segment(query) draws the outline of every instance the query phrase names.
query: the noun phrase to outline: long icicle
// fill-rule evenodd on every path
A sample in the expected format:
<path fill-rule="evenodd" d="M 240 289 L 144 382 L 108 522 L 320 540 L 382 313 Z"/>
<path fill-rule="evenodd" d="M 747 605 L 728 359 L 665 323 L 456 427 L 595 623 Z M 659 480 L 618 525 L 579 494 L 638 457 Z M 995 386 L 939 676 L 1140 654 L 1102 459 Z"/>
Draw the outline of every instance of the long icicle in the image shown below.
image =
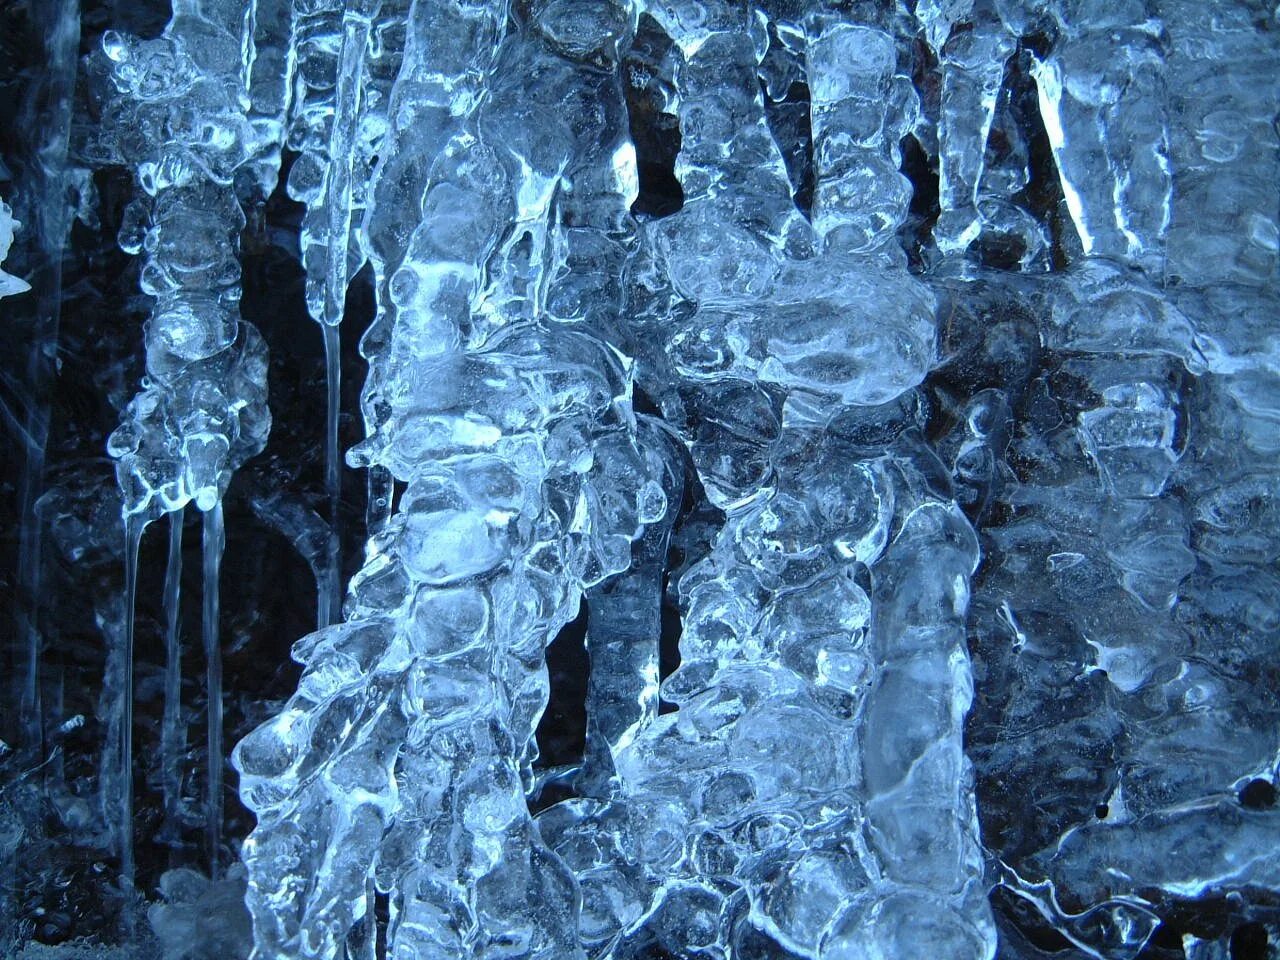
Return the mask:
<path fill-rule="evenodd" d="M 53 689 L 48 708 L 50 726 L 64 734 L 69 727 L 65 711 L 65 696 L 66 672 L 65 663 L 59 662 L 53 677 Z M 46 785 L 46 794 L 51 797 L 64 797 L 68 791 L 66 782 L 64 750 L 60 743 L 50 751 L 47 764 Z"/>
<path fill-rule="evenodd" d="M 18 715 L 22 745 L 32 758 L 43 756 L 40 675 L 41 637 L 37 611 L 42 561 L 42 531 L 35 504 L 42 493 L 62 298 L 62 261 L 72 216 L 65 199 L 65 172 L 80 33 L 79 0 L 60 0 L 36 6 L 32 13 L 46 31 L 46 77 L 29 103 L 41 113 L 39 127 L 43 133 L 34 146 L 36 194 L 46 199 L 23 217 L 34 234 L 40 267 L 33 277 L 37 311 L 27 366 L 27 386 L 31 393 L 24 424 L 27 441 L 19 502 L 18 625 L 25 659 L 19 677 Z"/>
<path fill-rule="evenodd" d="M 121 245 L 129 253 L 147 252 L 140 288 L 154 300 L 146 330 L 147 375 L 107 443 L 125 502 L 126 532 L 132 534 L 127 580 L 131 612 L 136 591 L 137 540 L 144 522 L 194 501 L 206 512 L 204 520 L 204 631 L 208 666 L 209 732 L 208 834 L 212 875 L 218 874 L 221 824 L 222 761 L 221 672 L 217 637 L 219 572 L 224 534 L 221 501 L 235 469 L 264 448 L 271 421 L 266 385 L 267 349 L 257 329 L 240 318 L 239 236 L 245 224 L 240 192 L 270 194 L 278 169 L 282 89 L 273 99 L 271 70 L 255 92 L 244 89 L 256 61 L 257 0 L 246 6 L 238 0 L 179 0 L 161 36 L 145 40 L 110 30 L 100 42 L 114 80 L 110 116 L 87 149 L 94 164 L 135 168 L 141 190 L 129 216 L 147 229 L 122 232 Z M 175 73 L 202 85 L 201 108 L 252 137 L 232 168 L 224 144 L 207 135 L 211 127 L 192 123 L 187 90 Z M 122 818 L 122 886 L 133 889 L 132 805 L 129 797 Z M 173 139 L 125 136 L 142 115 L 167 125 Z M 182 178 L 149 177 L 155 164 L 164 165 L 176 149 L 190 159 Z M 122 759 L 127 772 L 131 764 L 131 679 L 126 686 Z M 224 83 L 223 65 L 239 56 L 243 84 Z M 168 78 L 152 86 L 140 81 L 135 57 L 146 57 L 151 76 Z M 126 658 L 111 677 L 131 670 L 132 618 L 130 611 Z M 264 37 L 281 26 L 279 18 L 264 19 Z M 163 333 L 168 323 L 183 332 L 176 340 Z M 169 720 L 179 697 L 169 697 L 165 720 Z M 167 605 L 171 622 L 176 616 L 176 595 Z M 166 584 L 176 591 L 177 569 Z M 166 801 L 179 792 L 168 784 Z M 238 174 L 251 159 L 254 168 Z"/>
<path fill-rule="evenodd" d="M 326 367 L 327 409 L 325 478 L 328 501 L 328 520 L 330 527 L 327 548 L 327 565 L 320 584 L 318 627 L 322 629 L 339 618 L 341 586 L 341 544 L 339 518 L 341 486 L 338 431 L 339 423 L 341 362 L 338 325 L 322 324 Z"/>
<path fill-rule="evenodd" d="M 121 663 L 122 718 L 120 732 L 119 766 L 120 772 L 120 812 L 117 826 L 121 865 L 121 886 L 126 898 L 124 913 L 126 931 L 131 933 L 133 925 L 132 897 L 135 886 L 135 869 L 133 839 L 133 807 L 132 784 L 133 752 L 133 657 L 139 545 L 146 523 L 141 515 L 134 513 L 125 515 L 124 524 L 125 542 L 124 629 L 124 651 Z"/>
<path fill-rule="evenodd" d="M 182 563 L 183 511 L 169 513 L 169 550 L 164 589 L 164 608 L 166 620 L 166 664 L 161 742 L 164 804 L 166 823 L 171 828 L 177 825 L 181 794 L 181 769 L 185 735 L 181 719 L 181 648 L 179 631 Z"/>
<path fill-rule="evenodd" d="M 339 517 L 341 466 L 339 457 L 338 424 L 341 395 L 341 359 L 339 329 L 344 314 L 352 213 L 352 182 L 353 148 L 359 118 L 362 68 L 371 33 L 370 2 L 349 2 L 343 17 L 343 36 L 339 60 L 333 119 L 329 144 L 329 162 L 325 187 L 328 242 L 325 250 L 322 324 L 326 365 L 327 413 L 326 452 L 326 481 L 331 529 L 329 545 L 329 567 L 321 598 L 319 620 L 321 629 L 340 618 L 341 547 Z"/>
<path fill-rule="evenodd" d="M 208 703 L 207 716 L 208 723 L 207 744 L 208 755 L 205 810 L 207 843 L 210 861 L 210 876 L 216 879 L 220 874 L 219 854 L 221 838 L 222 802 L 222 665 L 219 641 L 219 583 L 221 563 L 225 545 L 225 537 L 222 502 L 218 501 L 203 516 L 203 643 L 207 667 L 206 682 Z"/>

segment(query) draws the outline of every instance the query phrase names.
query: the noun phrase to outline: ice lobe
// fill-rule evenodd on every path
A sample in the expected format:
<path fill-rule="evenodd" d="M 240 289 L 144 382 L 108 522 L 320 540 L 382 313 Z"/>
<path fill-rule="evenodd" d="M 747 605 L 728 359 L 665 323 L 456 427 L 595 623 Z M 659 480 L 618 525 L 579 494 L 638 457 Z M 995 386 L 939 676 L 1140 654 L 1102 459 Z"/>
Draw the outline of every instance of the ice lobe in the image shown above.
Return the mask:
<path fill-rule="evenodd" d="M 0 200 L 0 264 L 7 257 L 16 231 L 21 228 L 21 223 L 13 219 L 11 208 Z M 20 278 L 0 270 L 0 297 L 11 296 L 30 290 L 30 285 Z"/>

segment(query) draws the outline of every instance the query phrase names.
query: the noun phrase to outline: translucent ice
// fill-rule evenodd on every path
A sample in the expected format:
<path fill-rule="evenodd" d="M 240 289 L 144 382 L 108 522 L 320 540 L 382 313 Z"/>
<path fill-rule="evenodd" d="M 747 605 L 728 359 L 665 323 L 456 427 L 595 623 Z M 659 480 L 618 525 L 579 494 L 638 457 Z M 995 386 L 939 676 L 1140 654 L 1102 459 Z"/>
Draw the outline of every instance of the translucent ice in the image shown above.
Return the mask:
<path fill-rule="evenodd" d="M 23 604 L 59 597 L 20 619 L 19 721 L 0 730 L 0 917 L 15 948 L 88 934 L 166 955 L 328 960 L 851 960 L 1236 959 L 1280 946 L 1280 708 L 1273 689 L 1280 620 L 1280 341 L 1277 331 L 1280 22 L 1264 4 L 1181 0 L 749 0 L 147 0 L 83 6 L 33 18 L 55 67 L 28 100 L 59 103 L 53 126 L 0 166 L 23 231 L 0 203 L 0 248 L 33 291 L 4 301 L 33 336 L 29 383 L 5 371 L 3 409 L 29 459 L 21 485 L 24 564 L 47 522 L 58 560 L 14 578 Z M 113 431 L 39 387 L 97 350 L 113 359 L 85 380 L 107 399 Z M 204 682 L 184 683 L 184 620 L 201 622 Z M 365 427 L 344 465 L 369 472 L 366 500 L 339 473 L 352 411 Z M 93 642 L 80 637 L 61 597 L 91 597 Z M 358 411 L 345 410 L 340 373 L 366 360 Z M 163 591 L 147 524 L 170 516 Z M 185 559 L 187 504 L 201 512 L 200 557 Z M 92 478 L 104 439 L 120 492 Z M 66 286 L 69 344 L 51 327 Z M 0 297 L 26 285 L 0 273 Z"/>
<path fill-rule="evenodd" d="M 22 225 L 13 219 L 11 208 L 0 200 L 0 264 L 7 257 L 14 237 L 14 233 Z M 25 292 L 30 289 L 30 285 L 20 278 L 0 270 L 0 297 L 9 296 Z"/>

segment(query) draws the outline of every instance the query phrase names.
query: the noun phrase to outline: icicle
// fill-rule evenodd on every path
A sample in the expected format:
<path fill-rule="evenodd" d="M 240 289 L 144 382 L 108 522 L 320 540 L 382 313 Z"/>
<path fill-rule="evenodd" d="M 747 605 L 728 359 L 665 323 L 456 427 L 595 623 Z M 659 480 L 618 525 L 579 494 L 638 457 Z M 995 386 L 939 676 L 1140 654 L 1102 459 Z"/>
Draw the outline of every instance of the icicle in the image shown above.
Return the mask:
<path fill-rule="evenodd" d="M 977 237 L 981 230 L 978 200 L 988 140 L 996 112 L 1007 61 L 1014 51 L 1017 44 L 996 18 L 991 17 L 956 32 L 938 52 L 941 60 L 943 91 L 939 126 L 940 152 L 939 166 L 941 215 L 935 227 L 935 235 L 939 248 L 945 253 L 965 250 Z"/>
<path fill-rule="evenodd" d="M 225 541 L 222 502 L 218 501 L 203 517 L 203 642 L 207 667 L 208 731 L 208 757 L 205 810 L 207 843 L 210 857 L 210 876 L 216 879 L 220 875 L 219 858 L 222 811 L 222 667 L 219 643 L 219 576 Z"/>
<path fill-rule="evenodd" d="M 49 707 L 50 725 L 62 735 L 74 728 L 76 724 L 65 716 L 65 666 L 60 663 L 54 676 L 54 685 Z M 45 777 L 45 794 L 60 803 L 67 796 L 64 755 L 64 748 L 59 744 L 50 752 Z"/>
<path fill-rule="evenodd" d="M 169 513 L 170 535 L 164 592 L 164 606 L 166 621 L 166 663 L 164 705 L 161 741 L 165 819 L 169 825 L 176 825 L 180 802 L 182 757 L 185 735 L 181 719 L 181 652 L 179 630 L 183 524 L 183 510 Z"/>
<path fill-rule="evenodd" d="M 368 14 L 349 8 L 343 17 L 343 37 L 338 71 L 335 110 L 329 145 L 329 163 L 325 201 L 328 217 L 328 239 L 325 260 L 323 324 L 336 327 L 342 320 L 348 277 L 348 254 L 352 215 L 352 172 L 356 131 L 359 116 L 361 68 L 369 40 L 371 25 Z"/>
<path fill-rule="evenodd" d="M 320 583 L 318 623 L 321 630 L 339 618 L 341 563 L 339 512 L 341 485 L 338 432 L 340 400 L 340 352 L 338 326 L 325 323 L 323 327 L 327 393 L 326 460 L 326 487 L 328 498 L 328 518 L 330 526 L 327 548 L 328 564 Z"/>
<path fill-rule="evenodd" d="M 42 532 L 35 504 L 42 491 L 50 419 L 49 414 L 62 300 L 62 254 L 71 225 L 71 209 L 66 199 L 66 164 L 80 33 L 79 0 L 58 0 L 35 5 L 30 16 L 43 27 L 47 57 L 43 83 L 36 85 L 23 113 L 40 133 L 30 141 L 32 172 L 28 193 L 42 201 L 21 212 L 42 268 L 32 277 L 36 305 L 28 355 L 26 388 L 31 392 L 23 429 L 26 436 L 25 462 L 19 497 L 18 627 L 24 658 L 19 674 L 19 717 L 21 744 L 33 758 L 42 755 L 40 687 L 40 634 L 36 605 L 40 590 Z M 28 110 L 39 111 L 37 120 Z"/>
<path fill-rule="evenodd" d="M 606 581 L 587 593 L 588 621 L 586 641 L 590 662 L 587 698 L 588 726 L 584 762 L 575 786 L 583 795 L 603 797 L 609 796 L 609 782 L 614 773 L 613 755 L 659 716 L 659 659 L 662 628 L 661 613 L 665 565 L 671 530 L 683 496 L 683 478 L 670 437 L 646 418 L 640 419 L 640 435 L 658 461 L 657 451 L 663 451 L 661 467 L 655 464 L 655 471 L 665 474 L 661 498 L 655 487 L 645 492 L 648 509 L 659 516 L 646 518 L 648 526 L 632 547 L 632 566 L 624 575 Z"/>
<path fill-rule="evenodd" d="M 117 826 L 121 869 L 121 887 L 129 901 L 134 890 L 135 874 L 133 839 L 133 809 L 132 786 L 133 751 L 132 735 L 133 717 L 133 657 L 138 557 L 140 542 L 147 521 L 140 515 L 135 513 L 126 515 L 124 521 L 125 542 L 124 633 L 124 650 L 120 665 L 122 673 L 122 718 L 120 730 L 119 767 L 121 773 L 119 818 Z M 126 903 L 126 926 L 132 928 L 131 904 Z"/>
<path fill-rule="evenodd" d="M 352 218 L 352 170 L 360 102 L 362 65 L 369 41 L 371 26 L 369 15 L 361 9 L 348 9 L 343 16 L 343 37 L 338 68 L 335 108 L 328 149 L 329 157 L 324 201 L 328 220 L 324 263 L 322 324 L 326 365 L 327 411 L 326 453 L 326 481 L 331 529 L 329 544 L 329 569 L 321 591 L 319 621 L 321 629 L 340 617 L 341 541 L 339 515 L 341 469 L 338 435 L 338 421 L 341 397 L 341 361 L 339 327 L 343 318 L 348 280 L 348 255 Z"/>

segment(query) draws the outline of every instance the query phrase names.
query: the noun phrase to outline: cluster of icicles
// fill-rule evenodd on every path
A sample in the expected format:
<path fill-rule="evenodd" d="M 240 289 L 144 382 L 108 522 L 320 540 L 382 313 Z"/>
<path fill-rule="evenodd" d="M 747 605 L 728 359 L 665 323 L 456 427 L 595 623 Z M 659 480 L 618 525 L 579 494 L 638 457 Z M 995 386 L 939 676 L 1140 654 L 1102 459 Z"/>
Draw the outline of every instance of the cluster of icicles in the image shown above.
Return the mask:
<path fill-rule="evenodd" d="M 573 863 L 573 835 L 683 835 L 734 791 L 727 785 L 690 800 L 683 825 L 645 783 L 681 761 L 716 771 L 714 737 L 686 758 L 656 724 L 656 635 L 627 646 L 607 637 L 643 605 L 619 587 L 593 604 L 593 737 L 577 800 L 535 827 L 526 804 L 536 723 L 548 696 L 542 652 L 588 589 L 633 566 L 632 544 L 649 524 L 657 542 L 637 541 L 636 592 L 654 594 L 682 467 L 667 431 L 630 411 L 631 363 L 609 343 L 624 344 L 617 282 L 638 229 L 628 214 L 636 180 L 616 66 L 640 11 L 624 3 L 539 4 L 519 34 L 509 34 L 505 4 L 414 3 L 179 2 L 160 39 L 105 38 L 111 81 L 99 161 L 132 165 L 140 188 L 120 241 L 146 257 L 143 287 L 156 301 L 147 329 L 147 380 L 110 442 L 125 496 L 130 637 L 138 542 L 150 520 L 170 515 L 168 713 L 177 709 L 177 592 L 183 508 L 192 500 L 205 515 L 205 641 L 209 694 L 208 844 L 217 874 L 222 759 L 217 594 L 222 498 L 234 468 L 264 447 L 268 421 L 262 339 L 237 315 L 240 202 L 271 191 L 285 143 L 299 152 L 288 187 L 307 207 L 303 237 L 308 309 L 323 328 L 329 363 L 328 482 L 337 503 L 336 336 L 348 279 L 366 258 L 377 274 L 379 313 L 365 346 L 372 368 L 364 399 L 370 437 L 353 455 L 385 486 L 391 476 L 407 485 L 395 517 L 374 523 L 365 566 L 350 587 L 345 623 L 333 626 L 337 584 L 322 583 L 319 631 L 295 648 L 307 672 L 283 713 L 236 748 L 242 795 L 260 821 L 244 848 L 256 941 L 262 956 L 335 956 L 346 937 L 368 938 L 373 886 L 391 893 L 393 954 L 461 956 L 504 937 L 526 956 L 565 958 L 616 939 L 663 905 L 673 937 L 690 935 L 729 909 L 711 880 L 657 848 L 634 865 L 606 856 Z M 823 150 L 815 236 L 798 213 L 758 95 L 726 104 L 724 71 L 750 89 L 760 64 L 746 21 L 711 2 L 705 9 L 650 11 L 687 54 L 675 80 L 680 116 L 722 111 L 745 131 L 724 156 L 718 131 L 689 122 L 681 157 L 687 209 L 644 239 L 689 302 L 748 308 L 752 277 L 699 276 L 711 234 L 727 235 L 762 277 L 783 271 L 777 299 L 798 314 L 830 271 L 849 271 L 846 299 L 889 288 L 901 319 L 872 341 L 865 361 L 835 384 L 815 381 L 794 349 L 781 365 L 756 355 L 730 384 L 758 407 L 750 376 L 811 387 L 846 402 L 883 403 L 921 379 L 932 335 L 931 298 L 886 248 L 906 211 L 895 143 L 914 117 L 889 33 L 823 16 L 814 21 L 811 63 L 835 116 L 846 97 L 895 90 L 878 140 Z M 890 805 L 930 803 L 967 852 L 925 886 L 889 871 L 866 903 L 856 899 L 875 854 L 850 858 L 849 901 L 895 930 L 908 913 L 937 915 L 929 929 L 977 956 L 994 936 L 976 880 L 975 827 L 958 740 L 968 678 L 944 668 L 943 712 L 906 771 L 895 756 L 864 785 Z M 797 822 L 743 849 L 761 864 L 801 844 L 834 861 L 864 796 L 855 727 L 833 721 L 801 683 L 776 664 L 745 671 L 688 629 L 686 665 L 669 692 L 693 717 L 717 687 L 755 703 L 738 722 L 737 741 L 796 712 L 813 736 L 845 744 L 834 776 L 821 777 Z M 846 649 L 826 682 L 836 700 L 862 697 L 867 600 L 850 567 L 880 555 L 895 482 L 869 461 L 844 492 L 857 506 L 882 505 L 867 516 L 816 517 L 769 573 L 781 633 L 829 599 L 849 605 Z M 749 468 L 763 453 L 743 438 L 735 477 L 717 476 L 725 451 L 693 441 L 695 462 L 730 523 L 685 588 L 693 614 L 754 569 L 730 544 L 770 540 L 769 484 Z M 896 563 L 910 572 L 920 538 L 973 539 L 955 508 L 921 502 L 900 535 Z M 847 558 L 797 589 L 783 590 L 789 553 L 811 554 L 833 535 Z M 796 452 L 827 447 L 822 419 L 800 402 L 782 441 Z M 798 468 L 788 495 L 796 510 L 823 513 L 831 477 Z M 955 596 L 946 621 L 929 625 L 941 664 L 963 655 Z M 760 919 L 786 941 L 813 951 L 819 932 L 776 919 L 761 899 Z M 848 184 L 879 177 L 896 200 L 868 216 Z M 119 830 L 124 885 L 132 886 L 131 800 L 125 788 Z M 672 380 L 708 381 L 676 348 Z M 744 802 L 768 809 L 789 787 L 772 774 L 773 787 Z M 857 91 L 843 75 L 850 57 L 870 56 Z M 955 555 L 960 584 L 977 559 L 972 541 Z M 790 259 L 782 248 L 812 248 L 833 236 L 821 258 Z M 121 723 L 120 767 L 131 767 L 131 720 Z M 168 759 L 165 803 L 177 803 L 176 760 Z M 707 381 L 698 405 L 734 400 Z M 910 863 L 908 850 L 884 849 L 883 863 Z M 404 45 L 390 53 L 375 40 L 400 32 Z M 891 660 L 895 638 L 869 640 Z M 749 232 L 762 214 L 771 223 L 764 237 Z M 631 687 L 630 707 L 606 707 Z"/>
<path fill-rule="evenodd" d="M 216 874 L 222 781 L 218 599 L 222 498 L 234 469 L 263 448 L 269 424 L 262 339 L 238 314 L 241 202 L 271 193 L 285 146 L 297 152 L 287 189 L 306 206 L 302 242 L 309 312 L 322 327 L 328 363 L 327 487 L 335 512 L 339 493 L 337 338 L 348 282 L 365 262 L 374 268 L 378 314 L 362 345 L 371 368 L 363 399 L 368 437 L 350 456 L 371 475 L 370 541 L 340 612 L 334 523 L 315 632 L 294 647 L 306 673 L 284 710 L 235 748 L 241 795 L 259 823 L 242 848 L 259 957 L 369 956 L 375 893 L 389 897 L 388 952 L 397 957 L 628 955 L 642 935 L 677 949 L 723 949 L 743 932 L 738 916 L 799 955 L 990 957 L 995 949 L 961 729 L 972 691 L 963 626 L 978 542 L 960 509 L 933 493 L 908 438 L 886 455 L 871 428 L 848 428 L 850 410 L 892 404 L 921 382 L 935 359 L 935 294 L 909 274 L 896 238 L 911 198 L 897 146 L 919 115 L 892 15 L 856 21 L 825 5 L 776 23 L 729 0 L 536 0 L 512 12 L 502 0 L 174 0 L 171 24 L 158 40 L 105 39 L 112 89 L 104 101 L 100 162 L 133 166 L 140 190 L 120 242 L 145 257 L 147 379 L 110 442 L 124 493 L 130 611 L 143 527 L 170 515 L 168 724 L 176 724 L 179 515 L 192 500 L 204 514 L 209 722 L 208 841 Z M 951 39 L 949 20 L 935 10 L 928 33 L 949 70 L 939 250 L 961 253 L 984 228 L 1023 236 L 1027 262 L 1044 254 L 1044 233 L 1024 211 L 983 202 L 984 152 L 1011 41 L 995 16 Z M 587 595 L 592 665 L 587 758 L 571 775 L 577 796 L 533 816 L 535 727 L 548 699 L 544 650 Z M 620 71 L 643 12 L 674 45 L 653 55 L 653 97 L 680 121 L 680 213 L 640 225 L 630 215 L 637 179 Z M 724 521 L 707 555 L 683 571 L 681 665 L 661 690 L 680 709 L 659 717 L 656 610 L 687 459 Z M 773 38 L 802 54 L 811 98 L 815 189 L 811 218 L 798 212 L 785 158 L 771 135 L 759 82 Z M 1089 251 L 1143 262 L 1165 208 L 1146 204 L 1156 221 L 1081 228 Z M 1142 167 L 1159 145 L 1135 130 L 1135 184 L 1167 195 L 1167 171 Z M 125 883 L 132 886 L 130 790 L 125 789 L 118 831 Z M 662 422 L 632 410 L 634 376 L 664 411 Z M 177 756 L 166 759 L 166 804 L 177 803 Z M 119 743 L 121 770 L 132 765 L 128 716 Z M 391 482 L 404 486 L 393 516 Z"/>
<path fill-rule="evenodd" d="M 289 191 L 308 208 L 302 243 L 308 279 L 307 307 L 324 331 L 328 389 L 326 470 L 331 532 L 318 570 L 320 627 L 336 618 L 340 596 L 337 509 L 340 493 L 337 332 L 347 284 L 354 269 L 345 238 L 364 199 L 352 182 L 368 183 L 368 157 L 377 139 L 375 115 L 366 110 L 362 140 L 354 130 L 361 99 L 384 102 L 399 50 L 369 53 L 372 5 L 274 0 L 178 0 L 163 35 L 148 41 L 109 31 L 102 40 L 103 60 L 91 64 L 99 134 L 85 146 L 86 159 L 95 166 L 123 165 L 134 170 L 138 196 L 126 211 L 119 241 L 125 252 L 144 255 L 141 289 L 155 299 L 146 332 L 146 378 L 108 443 L 124 498 L 126 581 L 126 648 L 108 685 L 121 689 L 126 714 L 118 726 L 117 765 L 122 772 L 132 769 L 132 644 L 139 543 L 148 524 L 167 514 L 170 538 L 164 600 L 167 625 L 163 766 L 165 815 L 172 816 L 179 806 L 181 777 L 179 600 L 183 513 L 192 501 L 203 514 L 204 584 L 203 638 L 209 707 L 205 811 L 211 874 L 220 874 L 224 749 L 222 744 L 219 583 L 224 542 L 222 500 L 235 469 L 264 448 L 272 420 L 267 401 L 267 347 L 256 329 L 240 317 L 239 236 L 245 225 L 244 206 L 262 201 L 275 190 L 285 147 L 302 155 L 293 165 Z M 133 889 L 132 795 L 122 788 L 117 832 L 124 889 Z M 336 32 L 343 37 L 339 51 L 330 42 Z"/>

